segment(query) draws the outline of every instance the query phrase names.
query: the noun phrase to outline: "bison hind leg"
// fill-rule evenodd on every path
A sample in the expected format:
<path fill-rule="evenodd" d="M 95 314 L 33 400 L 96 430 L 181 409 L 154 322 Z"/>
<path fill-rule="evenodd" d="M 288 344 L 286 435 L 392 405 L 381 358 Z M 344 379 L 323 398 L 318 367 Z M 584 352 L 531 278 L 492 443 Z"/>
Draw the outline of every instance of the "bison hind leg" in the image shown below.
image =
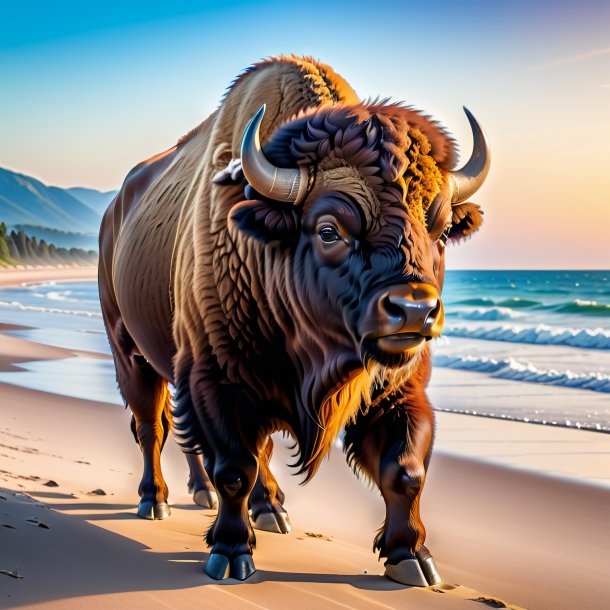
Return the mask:
<path fill-rule="evenodd" d="M 209 478 L 201 455 L 197 454 L 185 454 L 186 459 L 189 466 L 188 492 L 193 494 L 193 500 L 195 504 L 207 509 L 215 509 L 218 505 L 218 497 L 213 485 Z"/>
<path fill-rule="evenodd" d="M 254 528 L 275 533 L 286 534 L 292 530 L 288 514 L 283 505 L 285 497 L 270 469 L 269 464 L 273 448 L 272 438 L 267 438 L 266 443 L 259 452 L 259 471 L 256 483 L 250 495 L 249 502 L 251 517 Z"/>
<path fill-rule="evenodd" d="M 170 427 L 170 397 L 167 381 L 160 376 L 139 352 L 117 311 L 106 309 L 103 313 L 115 366 L 118 386 L 122 396 L 132 412 L 131 430 L 142 451 L 143 461 L 143 474 L 138 490 L 141 499 L 137 511 L 137 517 L 151 520 L 164 519 L 170 515 L 170 508 L 167 502 L 168 489 L 162 474 L 160 458 Z"/>

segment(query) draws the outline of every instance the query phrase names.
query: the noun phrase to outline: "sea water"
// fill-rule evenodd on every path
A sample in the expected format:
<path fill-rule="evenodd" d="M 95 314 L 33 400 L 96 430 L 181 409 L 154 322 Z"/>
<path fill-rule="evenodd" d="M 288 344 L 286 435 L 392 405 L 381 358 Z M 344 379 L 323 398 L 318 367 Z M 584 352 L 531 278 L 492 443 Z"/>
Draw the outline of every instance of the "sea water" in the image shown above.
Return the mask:
<path fill-rule="evenodd" d="M 3 331 L 8 334 L 38 343 L 64 348 L 73 352 L 73 357 L 55 360 L 39 360 L 15 365 L 17 372 L 0 372 L 0 381 L 47 392 L 119 405 L 124 404 L 117 389 L 114 368 L 102 318 L 98 295 L 97 283 L 93 281 L 52 282 L 33 284 L 12 288 L 0 289 L 0 323 L 12 324 L 27 327 L 19 330 Z"/>
<path fill-rule="evenodd" d="M 447 271 L 443 296 L 446 320 L 443 335 L 433 342 L 434 373 L 430 393 L 437 409 L 610 432 L 610 271 L 580 271 Z M 22 325 L 29 329 L 8 332 L 31 340 L 74 350 L 110 355 L 100 310 L 96 281 L 86 282 L 50 282 L 0 290 L 0 322 Z M 81 354 L 79 358 L 49 362 L 38 362 L 20 366 L 31 373 L 0 373 L 0 380 L 61 393 L 120 403 L 111 362 Z M 80 383 L 91 388 L 74 390 L 74 377 L 62 372 L 81 365 Z M 97 379 L 88 384 L 81 382 L 93 376 Z"/>

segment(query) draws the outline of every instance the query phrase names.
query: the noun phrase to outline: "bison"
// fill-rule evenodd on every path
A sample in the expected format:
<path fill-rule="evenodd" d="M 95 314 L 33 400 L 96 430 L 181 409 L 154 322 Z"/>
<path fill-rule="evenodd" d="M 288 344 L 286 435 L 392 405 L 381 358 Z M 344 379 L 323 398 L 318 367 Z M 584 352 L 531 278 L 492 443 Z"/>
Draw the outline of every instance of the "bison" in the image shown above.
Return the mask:
<path fill-rule="evenodd" d="M 100 234 L 99 293 L 120 390 L 133 415 L 132 428 L 145 460 L 137 516 L 160 520 L 171 514 L 159 458 L 170 428 L 187 456 L 194 502 L 219 511 L 205 538 L 212 549 L 204 571 L 211 577 L 245 579 L 255 571 L 252 555 L 256 528 L 285 533 L 291 529 L 283 494 L 269 467 L 274 431 L 289 432 L 298 447 L 298 471 L 309 481 L 342 429 L 347 460 L 355 472 L 378 486 L 386 506 L 385 520 L 373 544 L 386 560 L 386 576 L 407 585 L 426 586 L 441 581 L 425 542 L 425 529 L 418 510 L 434 436 L 434 412 L 424 392 L 431 372 L 429 340 L 440 335 L 444 319 L 441 297 L 446 242 L 457 242 L 480 228 L 483 212 L 467 199 L 481 186 L 488 172 L 490 155 L 484 132 L 466 109 L 474 140 L 472 157 L 456 171 L 456 145 L 440 125 L 413 109 L 387 100 L 361 101 L 346 81 L 328 66 L 307 57 L 279 56 L 251 66 L 232 83 L 217 110 L 170 149 L 139 164 L 130 173 L 103 217 Z"/>

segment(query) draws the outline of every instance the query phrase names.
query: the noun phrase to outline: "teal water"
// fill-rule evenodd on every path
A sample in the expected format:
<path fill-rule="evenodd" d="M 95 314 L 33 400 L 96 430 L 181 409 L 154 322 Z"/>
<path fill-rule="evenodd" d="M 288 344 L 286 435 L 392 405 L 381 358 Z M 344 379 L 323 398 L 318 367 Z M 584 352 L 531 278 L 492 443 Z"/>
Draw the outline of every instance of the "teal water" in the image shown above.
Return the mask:
<path fill-rule="evenodd" d="M 546 421 L 545 416 L 557 423 L 610 432 L 610 271 L 447 271 L 443 293 L 446 321 L 443 335 L 433 346 L 434 368 L 459 370 L 468 379 L 489 379 L 554 387 L 558 393 L 544 404 L 538 404 L 529 397 L 517 405 L 504 407 L 506 417 L 531 421 Z M 96 281 L 36 284 L 0 290 L 0 322 L 31 327 L 10 333 L 34 341 L 66 348 L 110 355 L 101 317 Z M 112 364 L 108 359 L 82 358 L 26 364 L 24 373 L 1 373 L 0 380 L 61 393 L 121 404 L 116 388 Z M 79 383 L 66 371 L 80 366 Z M 464 411 L 464 398 L 459 396 L 460 411 Z"/>

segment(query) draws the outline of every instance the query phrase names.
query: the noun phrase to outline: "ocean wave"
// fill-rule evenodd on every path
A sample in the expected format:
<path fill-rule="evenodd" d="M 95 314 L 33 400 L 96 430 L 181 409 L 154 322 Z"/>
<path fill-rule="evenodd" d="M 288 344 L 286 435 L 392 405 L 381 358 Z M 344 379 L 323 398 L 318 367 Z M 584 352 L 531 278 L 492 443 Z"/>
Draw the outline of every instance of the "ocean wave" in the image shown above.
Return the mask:
<path fill-rule="evenodd" d="M 584 300 L 577 299 L 573 301 L 556 305 L 552 307 L 555 311 L 563 313 L 574 313 L 583 315 L 600 316 L 610 316 L 610 304 L 600 303 L 596 301 Z"/>
<path fill-rule="evenodd" d="M 502 300 L 495 304 L 502 307 L 519 308 L 528 308 L 541 306 L 542 302 L 536 300 L 520 298 L 521 297 L 514 297 Z"/>
<path fill-rule="evenodd" d="M 564 288 L 556 286 L 551 287 L 547 287 L 536 285 L 532 285 L 521 288 L 524 292 L 536 294 L 548 294 L 552 295 L 561 294 L 569 294 L 573 289 Z"/>
<path fill-rule="evenodd" d="M 610 376 L 599 373 L 576 373 L 569 370 L 563 371 L 552 369 L 540 369 L 529 362 L 521 362 L 511 358 L 499 360 L 484 357 L 462 356 L 454 356 L 439 354 L 433 357 L 433 364 L 439 367 L 466 370 L 485 373 L 490 373 L 492 377 L 497 378 L 567 387 L 593 391 L 610 393 Z"/>
<path fill-rule="evenodd" d="M 0 307 L 6 307 L 15 308 L 24 311 L 30 311 L 42 313 L 65 314 L 70 315 L 90 317 L 102 317 L 102 313 L 82 310 L 74 310 L 59 308 L 55 308 L 31 305 L 26 305 L 16 301 L 9 302 L 5 301 L 0 301 Z"/>
<path fill-rule="evenodd" d="M 461 319 L 472 320 L 488 321 L 511 320 L 524 317 L 526 314 L 522 312 L 514 311 L 512 309 L 504 307 L 490 307 L 488 308 L 478 308 L 466 311 L 450 312 L 447 315 L 451 317 L 455 316 Z"/>
<path fill-rule="evenodd" d="M 610 317 L 610 304 L 600 302 L 593 300 L 578 299 L 549 304 L 546 304 L 538 300 L 515 297 L 499 300 L 495 300 L 486 297 L 459 300 L 454 302 L 448 301 L 448 306 L 469 306 L 495 308 L 517 310 L 522 309 L 545 310 L 557 313 L 577 314 L 581 315 Z M 494 318 L 492 313 L 489 318 L 473 317 L 462 315 L 458 316 L 467 319 L 511 319 L 508 317 L 504 318 L 500 317 Z"/>
<path fill-rule="evenodd" d="M 486 306 L 492 306 L 496 303 L 490 298 L 486 297 L 479 298 L 475 298 L 465 299 L 453 302 L 450 304 L 457 305 L 463 305 Z"/>
<path fill-rule="evenodd" d="M 601 328 L 591 329 L 576 329 L 552 327 L 545 325 L 540 325 L 533 327 L 523 327 L 507 325 L 500 326 L 449 326 L 445 328 L 444 334 L 457 337 L 496 341 L 550 345 L 562 345 L 590 349 L 599 349 L 606 350 L 610 349 L 610 332 Z"/>

